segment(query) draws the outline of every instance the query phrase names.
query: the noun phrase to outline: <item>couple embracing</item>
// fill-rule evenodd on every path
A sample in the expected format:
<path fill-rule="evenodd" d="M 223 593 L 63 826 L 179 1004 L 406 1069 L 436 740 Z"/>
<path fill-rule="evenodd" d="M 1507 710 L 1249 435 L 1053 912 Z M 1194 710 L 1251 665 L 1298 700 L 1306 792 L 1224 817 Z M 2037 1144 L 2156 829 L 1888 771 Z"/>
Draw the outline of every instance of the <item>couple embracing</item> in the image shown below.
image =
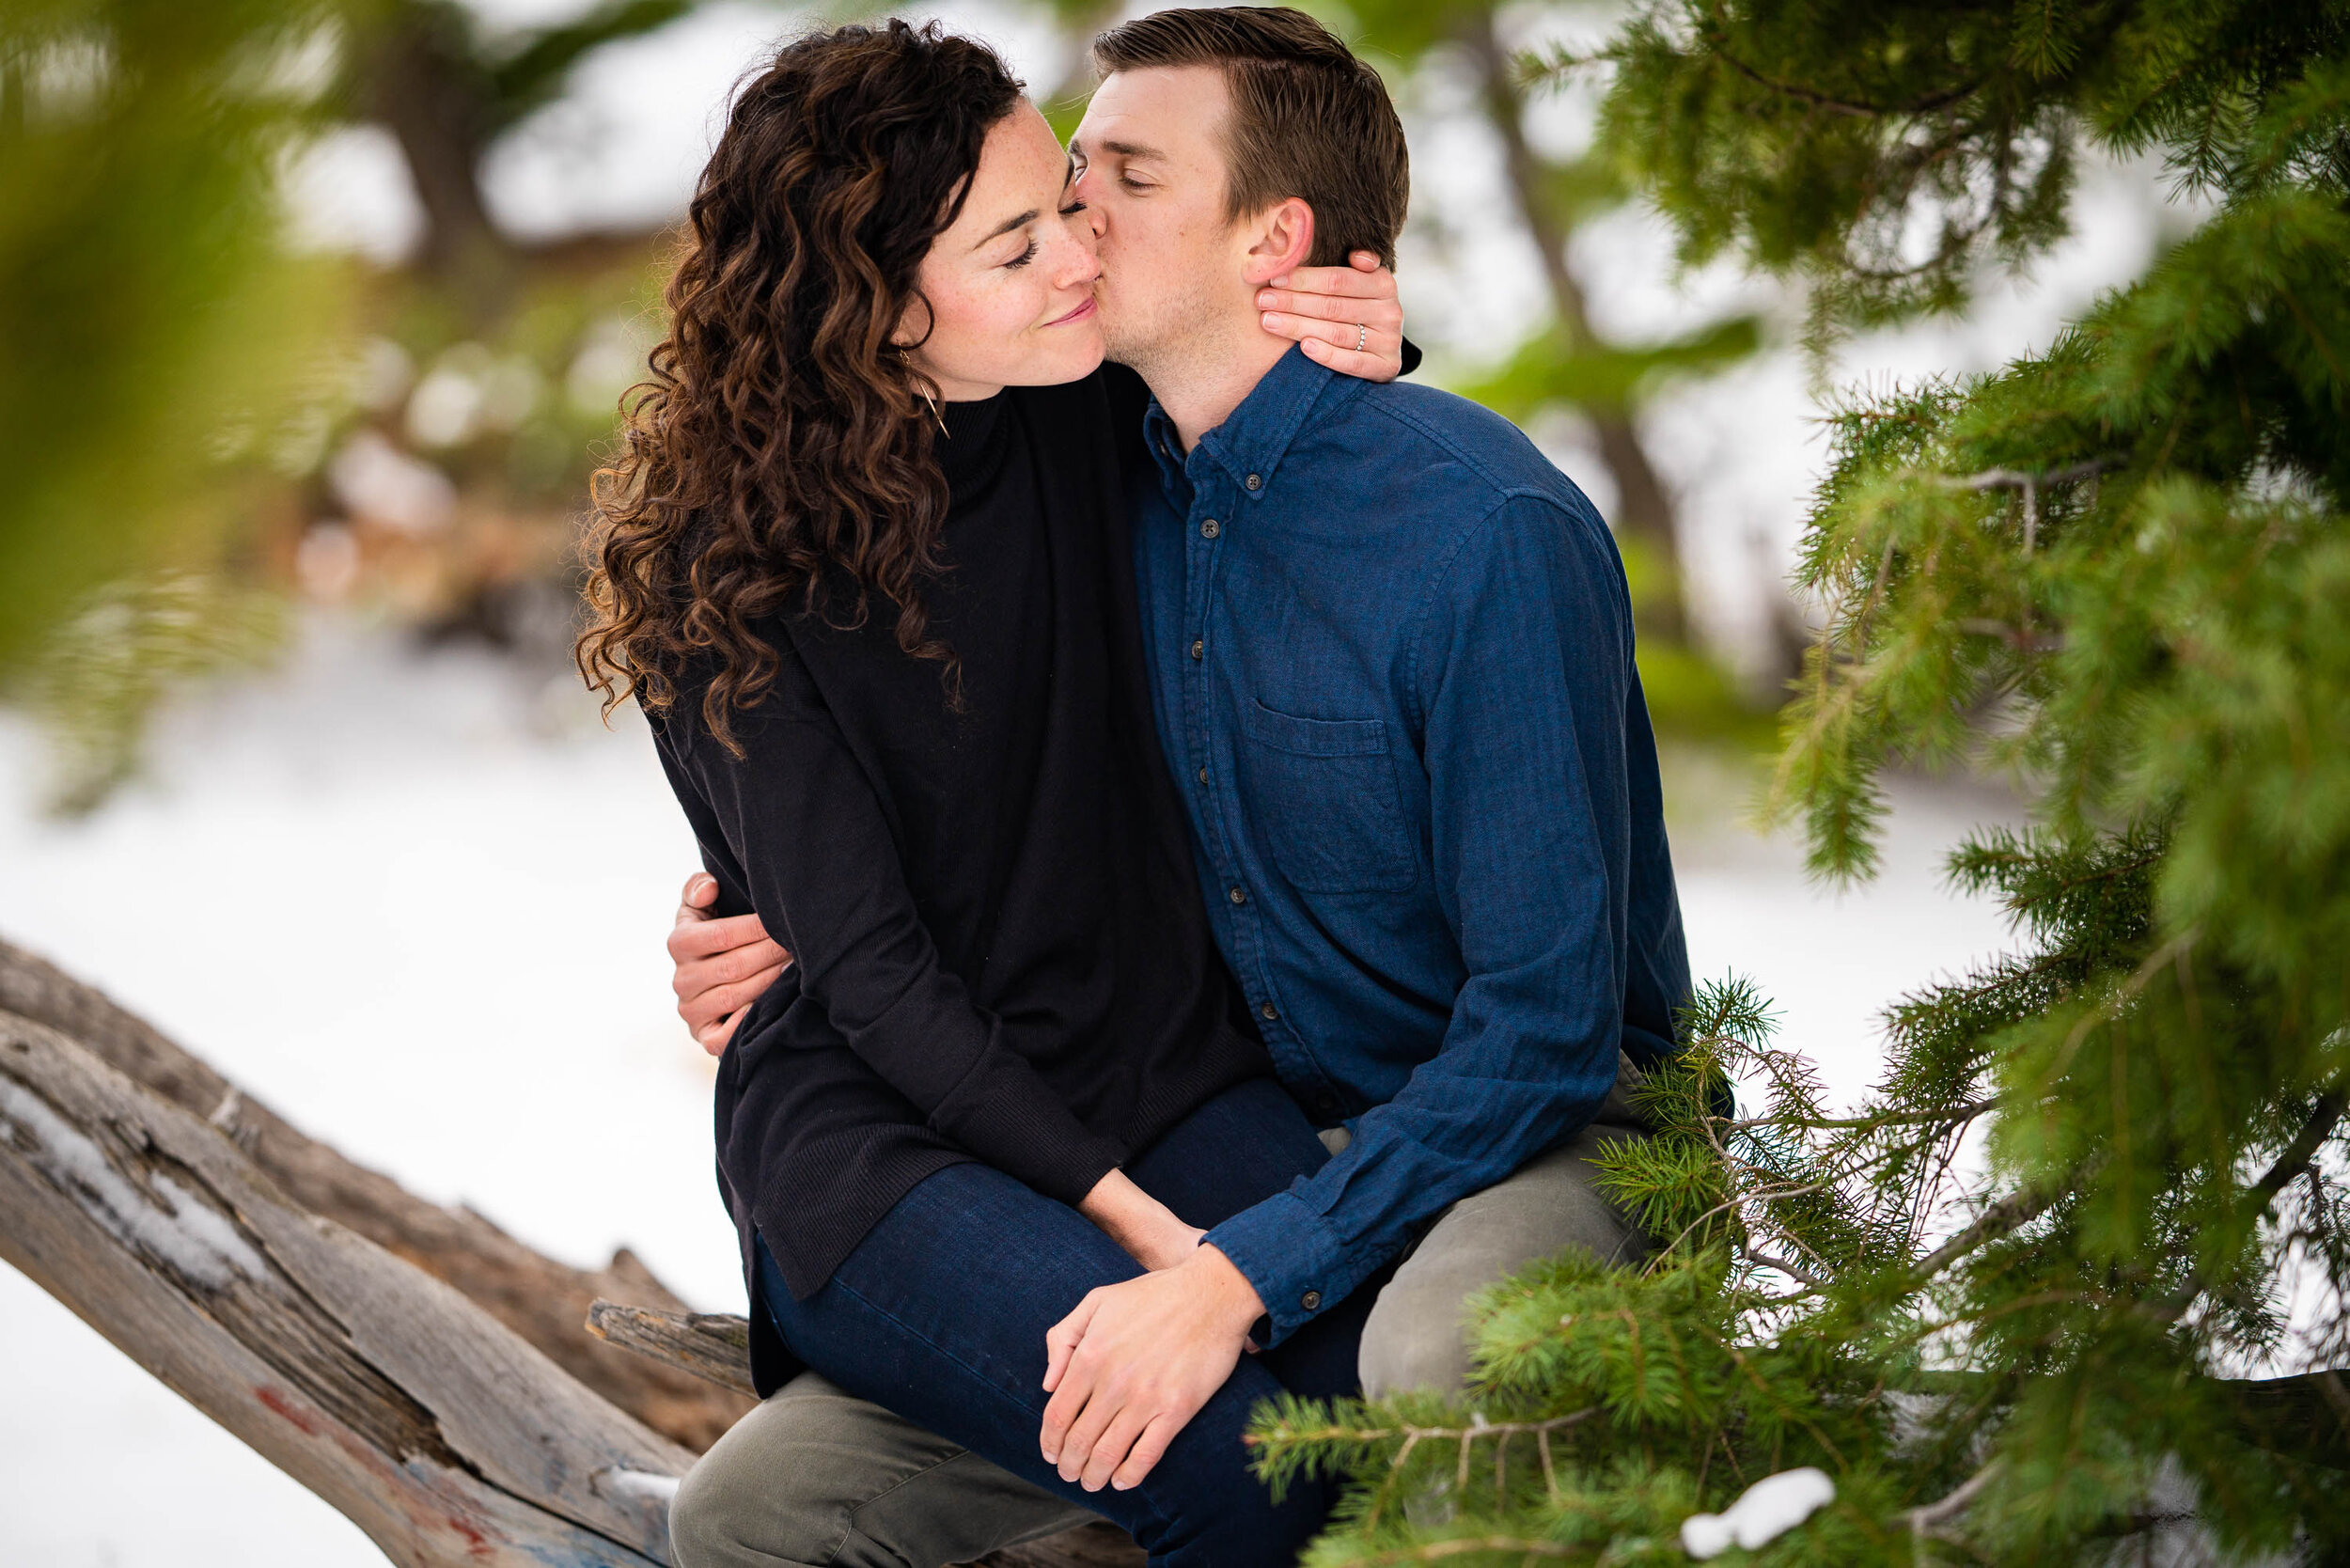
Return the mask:
<path fill-rule="evenodd" d="M 1408 187 L 1402 131 L 1377 74 L 1302 12 L 1242 8 L 1157 12 L 1096 40 L 1101 85 L 1065 153 L 996 55 L 936 28 L 849 27 L 795 40 L 741 91 L 697 194 L 665 340 L 599 494 L 586 672 L 642 706 L 707 868 L 671 945 L 687 1018 L 715 1051 L 718 1182 L 741 1234 L 760 1405 L 691 1472 L 672 1513 L 682 1564 L 945 1564 L 1106 1514 L 1166 1565 L 1288 1563 L 1325 1522 L 1326 1486 L 1262 1487 L 1240 1438 L 1267 1398 L 1464 1388 L 1463 1298 L 1531 1261 L 1575 1246 L 1623 1262 L 1645 1245 L 1592 1184 L 1603 1139 L 1637 1136 L 1619 1082 L 1668 1053 L 1687 968 L 1621 564 L 1591 505 L 1509 424 L 1464 400 L 1409 383 L 1390 272 Z"/>

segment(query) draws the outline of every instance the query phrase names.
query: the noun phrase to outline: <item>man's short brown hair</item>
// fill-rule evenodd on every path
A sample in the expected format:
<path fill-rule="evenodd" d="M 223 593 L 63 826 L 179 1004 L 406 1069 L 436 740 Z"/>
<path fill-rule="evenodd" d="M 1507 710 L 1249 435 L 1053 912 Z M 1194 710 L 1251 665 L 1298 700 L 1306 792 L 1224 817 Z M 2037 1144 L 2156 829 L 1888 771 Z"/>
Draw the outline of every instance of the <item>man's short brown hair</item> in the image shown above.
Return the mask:
<path fill-rule="evenodd" d="M 1235 221 L 1293 196 L 1305 200 L 1314 212 L 1315 233 L 1309 265 L 1342 265 L 1351 250 L 1371 250 L 1391 268 L 1408 198 L 1408 156 L 1401 122 L 1378 73 L 1310 16 L 1286 6 L 1166 9 L 1110 29 L 1095 39 L 1091 55 L 1101 74 L 1137 69 L 1212 66 L 1222 70 L 1232 102 L 1227 133 L 1228 216 Z"/>

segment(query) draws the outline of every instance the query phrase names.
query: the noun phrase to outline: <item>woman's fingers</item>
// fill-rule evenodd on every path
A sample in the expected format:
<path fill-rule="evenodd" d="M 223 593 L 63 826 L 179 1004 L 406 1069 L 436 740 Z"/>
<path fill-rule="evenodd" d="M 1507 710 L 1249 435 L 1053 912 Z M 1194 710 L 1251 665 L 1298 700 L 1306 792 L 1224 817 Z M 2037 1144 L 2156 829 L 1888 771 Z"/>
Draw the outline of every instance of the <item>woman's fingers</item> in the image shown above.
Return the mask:
<path fill-rule="evenodd" d="M 1271 288 L 1368 300 L 1395 298 L 1397 290 L 1394 276 L 1371 253 L 1357 251 L 1346 267 L 1302 267 L 1270 280 Z"/>
<path fill-rule="evenodd" d="M 1302 351 L 1309 358 L 1339 373 L 1376 382 L 1391 381 L 1402 373 L 1401 351 L 1393 348 L 1382 350 L 1378 335 L 1372 334 L 1369 351 L 1357 352 L 1350 346 L 1336 346 L 1318 337 L 1308 335 L 1299 339 Z"/>
<path fill-rule="evenodd" d="M 1363 322 L 1376 328 L 1400 332 L 1402 317 L 1394 275 L 1369 252 L 1355 252 L 1350 267 L 1303 268 L 1273 279 L 1260 290 L 1259 307 Z"/>
<path fill-rule="evenodd" d="M 1367 352 L 1376 356 L 1400 357 L 1400 333 L 1350 320 L 1341 321 L 1266 312 L 1261 318 L 1268 333 L 1300 341 L 1317 340 L 1351 352 Z"/>
<path fill-rule="evenodd" d="M 1262 317 L 1267 332 L 1299 342 L 1309 358 L 1340 373 L 1373 381 L 1390 381 L 1402 373 L 1402 364 L 1401 335 L 1373 329 L 1359 331 L 1355 323 L 1335 323 L 1271 313 Z"/>
<path fill-rule="evenodd" d="M 1350 332 L 1357 326 L 1366 326 L 1374 332 L 1400 333 L 1403 314 L 1395 298 L 1358 298 L 1331 295 L 1294 289 L 1268 288 L 1259 290 L 1255 301 L 1261 312 L 1299 316 L 1315 321 L 1343 324 Z"/>

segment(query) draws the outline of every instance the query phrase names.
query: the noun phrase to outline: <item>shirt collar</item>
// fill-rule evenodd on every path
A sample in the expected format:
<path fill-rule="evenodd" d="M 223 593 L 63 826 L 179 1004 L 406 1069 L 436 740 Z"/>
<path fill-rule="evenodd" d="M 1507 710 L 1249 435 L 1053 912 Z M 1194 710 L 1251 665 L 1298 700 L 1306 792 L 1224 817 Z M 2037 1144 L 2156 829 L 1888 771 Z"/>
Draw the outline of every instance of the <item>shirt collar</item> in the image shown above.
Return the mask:
<path fill-rule="evenodd" d="M 1203 456 L 1230 473 L 1234 481 L 1251 494 L 1261 494 L 1327 387 L 1340 377 L 1308 357 L 1294 344 L 1267 371 L 1225 421 L 1202 436 L 1189 461 L 1178 457 L 1179 442 L 1173 424 L 1153 395 L 1145 416 L 1146 438 L 1152 454 L 1168 479 L 1193 473 Z M 1340 396 L 1362 384 L 1342 380 Z"/>

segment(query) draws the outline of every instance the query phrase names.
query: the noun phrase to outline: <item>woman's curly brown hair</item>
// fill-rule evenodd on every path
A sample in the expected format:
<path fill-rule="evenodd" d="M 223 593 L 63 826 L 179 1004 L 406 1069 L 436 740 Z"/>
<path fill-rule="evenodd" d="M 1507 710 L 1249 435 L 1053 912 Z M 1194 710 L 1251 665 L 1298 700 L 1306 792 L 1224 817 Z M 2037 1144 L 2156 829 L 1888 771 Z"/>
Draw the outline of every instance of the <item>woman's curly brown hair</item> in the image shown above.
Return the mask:
<path fill-rule="evenodd" d="M 648 711 L 668 708 L 694 666 L 705 724 L 733 752 L 728 713 L 757 703 L 776 676 L 777 655 L 752 627 L 798 593 L 809 613 L 830 613 L 838 591 L 850 625 L 861 622 L 872 593 L 896 604 L 899 646 L 952 672 L 951 655 L 930 635 L 919 584 L 937 571 L 948 490 L 932 447 L 935 391 L 890 337 L 917 294 L 916 272 L 933 238 L 956 219 L 989 131 L 1018 105 L 1022 86 L 983 44 L 894 20 L 882 26 L 847 26 L 791 41 L 738 96 L 691 205 L 685 251 L 666 293 L 671 332 L 650 354 L 650 376 L 623 399 L 623 446 L 592 480 L 594 514 L 586 548 L 590 622 L 574 650 L 579 669 L 610 709 L 632 696 Z"/>

